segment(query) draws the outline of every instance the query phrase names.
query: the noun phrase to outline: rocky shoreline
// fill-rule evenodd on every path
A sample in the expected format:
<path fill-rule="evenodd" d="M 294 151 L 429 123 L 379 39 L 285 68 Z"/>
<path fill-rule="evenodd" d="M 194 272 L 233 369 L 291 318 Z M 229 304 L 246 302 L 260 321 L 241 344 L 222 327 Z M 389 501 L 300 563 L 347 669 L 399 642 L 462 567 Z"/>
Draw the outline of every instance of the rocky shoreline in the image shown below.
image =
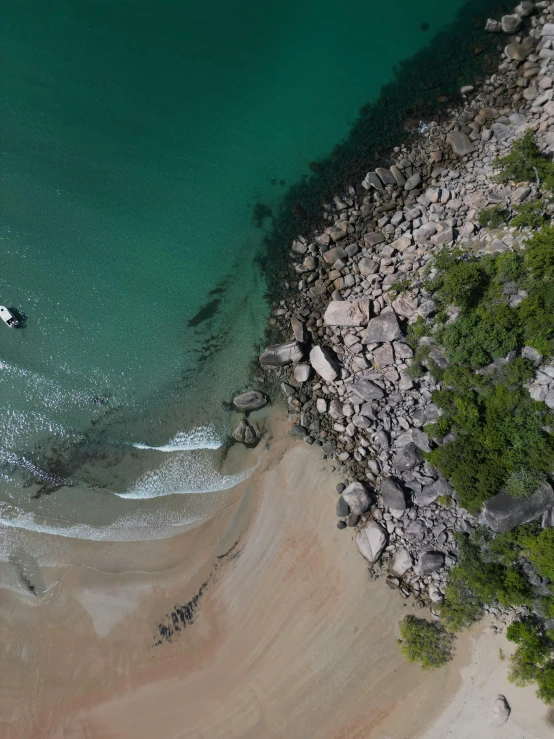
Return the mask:
<path fill-rule="evenodd" d="M 457 503 L 455 490 L 423 456 L 442 441 L 429 439 L 422 428 L 442 414 L 430 397 L 441 385 L 427 370 L 418 378 L 410 371 L 415 355 L 408 339 L 411 325 L 434 315 L 438 306 L 423 285 L 433 274 L 433 259 L 446 247 L 460 246 L 477 254 L 497 254 L 524 245 L 529 234 L 509 227 L 493 230 L 479 226 L 478 211 L 495 204 L 514 206 L 536 199 L 539 183 L 495 184 L 493 161 L 506 153 L 527 130 L 533 130 L 543 151 L 554 151 L 554 4 L 524 0 L 509 15 L 487 21 L 486 32 L 497 34 L 504 50 L 498 70 L 479 87 L 462 87 L 463 107 L 451 111 L 447 123 L 422 122 L 413 143 L 393 149 L 388 168 L 380 167 L 323 205 L 324 230 L 297 236 L 290 248 L 290 281 L 283 283 L 283 297 L 273 308 L 272 324 L 292 340 L 268 347 L 260 357 L 263 384 L 281 389 L 291 416 L 293 434 L 309 444 L 319 445 L 325 458 L 332 459 L 344 475 L 346 483 L 337 487 L 338 528 L 354 528 L 357 547 L 375 575 L 383 574 L 404 598 L 414 597 L 417 609 L 442 602 L 448 570 L 457 563 L 454 531 L 471 531 L 479 522 Z M 554 499 L 549 491 L 532 504 L 507 512 L 496 495 L 479 520 L 500 531 L 507 516 L 518 524 L 543 514 L 550 519 Z M 554 407 L 553 368 L 541 366 L 530 389 L 532 396 Z M 430 335 L 428 357 L 441 368 L 448 364 L 443 352 Z M 486 608 L 506 623 L 523 609 Z M 253 441 L 246 419 L 234 435 L 238 441 Z M 542 357 L 526 346 L 527 355 L 538 366 Z M 455 321 L 455 309 L 446 318 Z"/>

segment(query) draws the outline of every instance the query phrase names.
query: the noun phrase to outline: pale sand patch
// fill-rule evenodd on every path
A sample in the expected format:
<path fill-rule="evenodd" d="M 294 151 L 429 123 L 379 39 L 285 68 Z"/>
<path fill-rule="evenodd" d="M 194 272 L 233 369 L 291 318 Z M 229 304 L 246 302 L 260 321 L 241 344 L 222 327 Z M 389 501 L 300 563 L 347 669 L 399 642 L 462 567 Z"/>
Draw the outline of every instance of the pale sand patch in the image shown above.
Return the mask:
<path fill-rule="evenodd" d="M 485 623 L 477 627 L 465 641 L 469 643 L 466 652 L 467 664 L 460 669 L 462 684 L 438 719 L 425 731 L 417 736 L 421 739 L 511 739 L 545 739 L 554 735 L 554 723 L 550 723 L 551 710 L 535 696 L 535 687 L 518 688 L 508 681 L 509 656 L 514 652 L 514 645 L 507 641 L 503 635 L 494 634 Z M 507 722 L 500 728 L 490 724 L 491 707 L 497 694 L 505 695 L 511 708 L 511 714 Z M 500 659 L 499 650 L 503 652 L 505 659 Z"/>
<path fill-rule="evenodd" d="M 369 582 L 366 567 L 353 545 L 353 532 L 336 530 L 334 485 L 339 479 L 326 471 L 319 451 L 289 439 L 275 442 L 251 480 L 234 493 L 227 508 L 201 527 L 172 540 L 169 560 L 183 563 L 164 572 L 104 573 L 76 567 L 68 573 L 53 597 L 39 607 L 30 607 L 14 594 L 5 592 L 0 601 L 0 646 L 3 655 L 0 676 L 0 736 L 4 739 L 213 739 L 366 739 L 413 739 L 446 706 L 457 685 L 463 648 L 455 664 L 431 676 L 406 663 L 396 643 L 398 621 L 413 609 L 381 582 Z M 155 647 L 156 625 L 177 604 L 184 604 L 196 594 L 206 582 L 195 622 L 169 642 Z M 158 544 L 166 551 L 168 541 Z"/>

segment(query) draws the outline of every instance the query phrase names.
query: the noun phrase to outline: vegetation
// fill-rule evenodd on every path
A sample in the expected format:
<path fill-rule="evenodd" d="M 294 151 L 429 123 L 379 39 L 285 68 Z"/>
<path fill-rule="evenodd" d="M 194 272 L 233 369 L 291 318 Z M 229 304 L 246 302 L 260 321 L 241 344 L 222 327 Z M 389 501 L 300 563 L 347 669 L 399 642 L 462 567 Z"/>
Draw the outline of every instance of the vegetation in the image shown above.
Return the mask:
<path fill-rule="evenodd" d="M 440 418 L 425 427 L 427 435 L 442 442 L 425 456 L 452 484 L 462 505 L 476 515 L 485 501 L 502 490 L 515 498 L 527 498 L 554 475 L 554 415 L 544 403 L 532 400 L 526 385 L 536 374 L 533 365 L 520 354 L 524 346 L 531 346 L 546 358 L 554 356 L 554 226 L 549 225 L 550 200 L 545 196 L 539 201 L 513 206 L 500 205 L 480 211 L 478 218 L 480 225 L 496 229 L 509 222 L 512 226 L 533 231 L 523 250 L 479 257 L 454 248 L 438 254 L 424 286 L 438 304 L 434 323 L 420 319 L 410 327 L 409 341 L 415 353 L 410 372 L 416 378 L 430 371 L 441 383 L 431 396 L 433 401 L 442 411 Z M 510 678 L 517 686 L 537 682 L 539 698 L 554 702 L 554 632 L 545 628 L 554 618 L 554 598 L 543 586 L 554 581 L 554 530 L 533 522 L 500 534 L 478 527 L 469 534 L 456 534 L 459 561 L 449 572 L 443 603 L 436 606 L 446 630 L 430 631 L 436 626 L 410 616 L 402 622 L 402 648 L 411 661 L 419 661 L 428 670 L 450 658 L 451 635 L 480 619 L 488 606 L 526 606 L 532 615 L 508 627 L 508 638 L 518 646 L 511 660 Z M 495 161 L 498 182 L 536 181 L 543 190 L 554 189 L 554 162 L 542 156 L 532 132 L 527 133 L 506 156 Z M 450 362 L 446 369 L 439 368 L 432 358 L 437 356 L 435 342 Z M 449 495 L 438 500 L 439 504 L 451 505 Z"/>
<path fill-rule="evenodd" d="M 412 281 L 408 279 L 398 280 L 391 286 L 389 290 L 389 294 L 394 298 L 404 293 L 409 290 L 412 286 Z"/>
<path fill-rule="evenodd" d="M 436 276 L 427 286 L 442 309 L 454 304 L 462 311 L 455 321 L 437 326 L 434 339 L 444 347 L 450 366 L 445 370 L 439 369 L 429 356 L 430 346 L 418 344 L 418 338 L 424 334 L 424 325 L 413 326 L 411 341 L 416 348 L 410 372 L 413 377 L 421 376 L 429 369 L 444 386 L 433 394 L 433 400 L 443 411 L 442 417 L 425 429 L 432 438 L 441 438 L 452 432 L 456 438 L 430 452 L 428 459 L 452 482 L 462 504 L 472 513 L 477 513 L 483 502 L 503 488 L 516 498 L 530 495 L 545 479 L 545 475 L 554 468 L 554 439 L 546 428 L 554 423 L 554 417 L 545 404 L 532 400 L 524 384 L 535 375 L 531 363 L 515 355 L 526 345 L 534 347 L 544 356 L 554 354 L 554 228 L 546 226 L 532 236 L 523 255 L 512 252 L 478 258 L 453 250 L 443 252 L 435 261 Z M 509 356 L 512 351 L 514 359 L 493 365 L 495 360 Z M 489 369 L 478 375 L 473 371 L 488 365 Z M 520 290 L 517 301 L 510 300 Z"/>
<path fill-rule="evenodd" d="M 536 491 L 539 486 L 547 480 L 546 475 L 538 470 L 520 469 L 511 474 L 504 486 L 505 492 L 513 497 L 524 498 L 529 497 L 532 493 Z"/>
<path fill-rule="evenodd" d="M 478 224 L 482 227 L 493 229 L 499 228 L 505 225 L 509 219 L 510 215 L 509 209 L 503 205 L 498 205 L 480 210 L 477 217 Z"/>
<path fill-rule="evenodd" d="M 527 228 L 538 229 L 547 224 L 548 220 L 546 216 L 544 203 L 540 200 L 536 200 L 521 205 L 515 208 L 516 215 L 511 221 L 510 225 L 519 229 Z"/>
<path fill-rule="evenodd" d="M 544 189 L 554 189 L 554 163 L 542 155 L 536 141 L 536 134 L 532 131 L 527 131 L 524 137 L 514 143 L 509 154 L 501 158 L 496 159 L 492 164 L 500 170 L 494 179 L 501 184 L 513 181 L 517 183 L 527 181 L 538 181 Z"/>
<path fill-rule="evenodd" d="M 512 623 L 507 630 L 507 639 L 517 644 L 517 650 L 511 658 L 511 668 L 509 679 L 518 686 L 524 686 L 536 681 L 538 687 L 537 696 L 545 702 L 554 702 L 554 632 L 545 629 L 544 623 L 534 617 L 530 617 L 521 621 Z"/>
<path fill-rule="evenodd" d="M 504 534 L 496 538 L 483 530 L 475 532 L 472 536 L 465 534 L 457 535 L 459 554 L 458 563 L 450 572 L 445 594 L 445 601 L 439 608 L 441 617 L 448 627 L 454 631 L 466 628 L 482 616 L 484 606 L 496 603 L 503 605 L 523 605 L 531 602 L 533 596 L 532 589 L 526 578 L 517 567 L 518 548 L 516 542 Z"/>
<path fill-rule="evenodd" d="M 518 357 L 505 366 L 501 372 L 486 376 L 477 375 L 461 367 L 448 368 L 443 375 L 444 388 L 433 393 L 433 400 L 444 412 L 437 422 L 426 426 L 425 431 L 433 438 L 442 437 L 451 432 L 455 432 L 455 438 L 427 455 L 430 462 L 441 470 L 457 491 L 460 501 L 470 512 L 477 513 L 484 501 L 494 495 L 510 480 L 512 491 L 525 494 L 535 478 L 539 483 L 554 464 L 554 438 L 544 431 L 544 426 L 554 422 L 554 417 L 545 404 L 532 400 L 522 382 L 533 375 L 530 363 Z"/>
<path fill-rule="evenodd" d="M 442 666 L 452 659 L 452 649 L 453 635 L 446 630 L 442 624 L 435 622 L 430 622 L 408 614 L 402 621 L 400 627 L 400 638 L 399 642 L 402 650 L 409 662 L 418 662 L 423 670 L 432 670 Z"/>

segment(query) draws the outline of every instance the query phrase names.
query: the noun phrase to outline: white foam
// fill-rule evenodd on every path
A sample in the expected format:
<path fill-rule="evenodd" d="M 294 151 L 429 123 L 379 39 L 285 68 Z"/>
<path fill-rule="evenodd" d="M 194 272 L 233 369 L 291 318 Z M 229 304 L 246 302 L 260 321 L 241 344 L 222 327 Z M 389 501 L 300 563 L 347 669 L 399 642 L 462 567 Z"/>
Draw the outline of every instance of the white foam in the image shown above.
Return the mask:
<path fill-rule="evenodd" d="M 140 514 L 128 516 L 113 523 L 102 526 L 93 526 L 85 524 L 68 525 L 68 526 L 43 523 L 36 520 L 33 514 L 12 509 L 9 518 L 6 509 L 0 509 L 0 528 L 4 526 L 13 529 L 21 529 L 68 538 L 98 541 L 141 541 L 170 538 L 176 535 L 175 527 L 189 527 L 204 520 L 204 516 L 185 517 L 178 520 L 172 519 L 160 512 L 146 516 Z"/>
<path fill-rule="evenodd" d="M 210 468 L 201 455 L 179 455 L 157 469 L 148 472 L 139 480 L 134 490 L 124 493 L 117 493 L 118 497 L 129 499 L 145 499 L 176 495 L 199 493 L 207 493 L 226 490 L 234 487 L 249 477 L 256 468 L 259 463 L 240 473 L 229 475 L 223 475 L 214 468 Z"/>
<path fill-rule="evenodd" d="M 203 449 L 213 450 L 218 449 L 223 445 L 223 442 L 216 433 L 215 429 L 210 426 L 196 428 L 191 431 L 178 433 L 168 444 L 160 446 L 152 446 L 142 443 L 133 443 L 134 448 L 154 450 L 166 453 L 181 451 L 191 451 Z"/>

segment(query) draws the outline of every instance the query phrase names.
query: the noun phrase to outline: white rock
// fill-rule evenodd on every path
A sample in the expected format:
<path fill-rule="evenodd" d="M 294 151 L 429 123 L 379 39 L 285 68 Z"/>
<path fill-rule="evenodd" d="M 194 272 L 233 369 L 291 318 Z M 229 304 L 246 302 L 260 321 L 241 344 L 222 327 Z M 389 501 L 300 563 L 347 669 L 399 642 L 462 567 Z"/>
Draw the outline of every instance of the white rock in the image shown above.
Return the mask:
<path fill-rule="evenodd" d="M 299 382 L 305 382 L 309 380 L 311 373 L 312 369 L 309 364 L 302 363 L 296 365 L 294 369 L 294 378 Z"/>
<path fill-rule="evenodd" d="M 319 346 L 314 346 L 310 353 L 310 364 L 316 372 L 319 375 L 328 382 L 332 382 L 339 376 L 340 366 L 333 354 L 328 348 Z"/>
<path fill-rule="evenodd" d="M 325 325 L 330 326 L 354 326 L 352 327 L 366 326 L 369 320 L 370 312 L 370 301 L 366 299 L 354 301 L 331 301 L 326 310 L 324 316 Z"/>
<path fill-rule="evenodd" d="M 387 534 L 384 528 L 374 520 L 370 519 L 363 527 L 358 530 L 355 539 L 358 550 L 363 557 L 371 564 L 375 564 L 378 560 L 386 545 L 387 541 Z"/>
<path fill-rule="evenodd" d="M 402 578 L 406 572 L 412 567 L 412 560 L 408 550 L 404 548 L 400 548 L 395 553 L 390 568 L 392 572 Z"/>
<path fill-rule="evenodd" d="M 370 505 L 370 499 L 366 488 L 361 482 L 353 482 L 343 491 L 343 498 L 348 504 L 351 512 L 357 515 L 365 513 Z"/>

